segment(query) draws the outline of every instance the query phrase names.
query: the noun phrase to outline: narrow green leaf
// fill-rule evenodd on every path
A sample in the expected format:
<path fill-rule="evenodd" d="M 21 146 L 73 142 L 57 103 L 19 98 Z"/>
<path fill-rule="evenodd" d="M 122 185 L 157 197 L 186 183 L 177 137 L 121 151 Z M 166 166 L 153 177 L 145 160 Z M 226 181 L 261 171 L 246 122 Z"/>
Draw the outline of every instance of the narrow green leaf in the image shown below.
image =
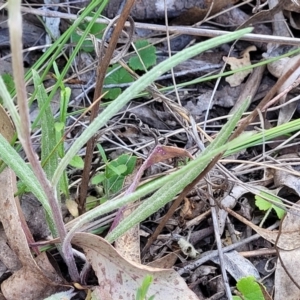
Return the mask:
<path fill-rule="evenodd" d="M 51 179 L 57 167 L 58 163 L 58 155 L 57 151 L 52 148 L 56 145 L 56 138 L 55 123 L 53 115 L 49 105 L 45 110 L 42 118 L 41 119 L 41 158 L 44 169 L 48 179 Z M 47 101 L 48 96 L 46 92 L 45 87 L 40 82 L 41 80 L 38 74 L 35 70 L 32 70 L 35 89 L 38 91 L 37 94 L 38 105 L 41 109 Z"/>
<path fill-rule="evenodd" d="M 97 147 L 100 155 L 105 164 L 108 164 L 108 160 L 106 156 L 105 151 L 101 145 L 102 144 L 97 144 Z"/>
<path fill-rule="evenodd" d="M 210 160 L 206 160 L 200 159 L 204 156 L 211 153 L 215 150 L 220 150 L 222 145 L 226 144 L 227 140 L 228 139 L 244 111 L 249 106 L 249 99 L 247 100 L 239 108 L 236 113 L 225 125 L 221 130 L 216 138 L 203 152 L 196 160 L 199 163 L 194 167 L 190 162 L 186 167 L 188 171 L 183 177 L 180 175 L 171 180 L 154 193 L 151 197 L 141 203 L 141 205 L 126 218 L 120 222 L 120 224 L 111 232 L 110 232 L 106 238 L 109 242 L 113 242 L 124 233 L 135 225 L 138 224 L 157 211 L 170 201 L 182 190 L 198 176 L 207 166 L 214 157 L 212 155 Z M 222 153 L 221 149 L 219 152 Z"/>
<path fill-rule="evenodd" d="M 153 192 L 175 178 L 183 178 L 188 171 L 188 168 L 199 166 L 199 160 L 197 159 L 189 162 L 188 165 L 184 166 L 177 171 L 169 175 L 163 176 L 148 183 L 140 187 L 132 194 L 127 195 L 121 198 L 116 198 L 109 201 L 100 206 L 96 207 L 88 213 L 78 217 L 75 221 L 67 225 L 70 231 L 67 238 L 70 238 L 74 232 L 83 226 L 88 222 L 101 215 L 108 213 L 147 195 L 148 194 Z M 212 157 L 218 155 L 218 153 L 226 151 L 225 156 L 229 153 L 233 154 L 237 153 L 241 150 L 247 148 L 247 144 L 245 141 L 244 136 L 241 136 L 223 145 L 218 149 L 209 151 L 210 153 L 203 154 L 200 159 L 204 161 L 211 161 Z M 277 129 L 273 128 L 266 130 L 263 134 L 259 133 L 253 134 L 253 139 L 257 141 L 264 142 L 271 136 L 274 138 L 282 135 L 281 131 L 288 132 L 300 130 L 300 119 L 297 120 L 289 122 L 293 124 L 290 127 L 286 124 L 279 125 Z M 230 151 L 227 149 L 235 149 L 235 151 Z"/>
<path fill-rule="evenodd" d="M 200 53 L 228 42 L 239 38 L 245 34 L 251 32 L 253 28 L 247 28 L 219 37 L 210 39 L 206 41 L 188 48 L 182 51 L 151 69 L 150 71 L 137 80 L 128 88 L 99 115 L 73 144 L 60 163 L 53 177 L 52 181 L 54 186 L 57 185 L 58 181 L 69 162 L 77 153 L 86 142 L 102 127 L 106 124 L 108 120 L 112 117 L 127 103 L 136 95 L 159 77 L 159 76 L 180 63 Z"/>
<path fill-rule="evenodd" d="M 27 186 L 28 190 L 34 194 L 42 205 L 46 213 L 47 217 L 49 221 L 49 225 L 52 235 L 55 231 L 55 227 L 53 221 L 52 212 L 46 196 L 38 180 L 30 167 L 24 161 L 19 155 L 16 151 L 7 141 L 0 133 L 0 156 L 3 161 L 14 171 L 19 179 Z"/>

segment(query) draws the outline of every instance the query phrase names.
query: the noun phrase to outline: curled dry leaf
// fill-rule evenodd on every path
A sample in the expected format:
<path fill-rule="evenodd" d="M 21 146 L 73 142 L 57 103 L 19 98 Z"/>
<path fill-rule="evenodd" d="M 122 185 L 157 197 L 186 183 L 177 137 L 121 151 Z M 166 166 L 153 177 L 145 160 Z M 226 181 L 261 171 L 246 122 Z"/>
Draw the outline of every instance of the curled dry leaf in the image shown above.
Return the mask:
<path fill-rule="evenodd" d="M 298 103 L 296 102 L 291 102 L 281 108 L 279 113 L 278 120 L 278 125 L 280 125 L 288 122 L 292 117 L 297 107 Z M 278 90 L 277 93 L 279 94 L 282 92 L 294 83 L 299 76 L 300 74 L 300 67 L 298 67 L 287 79 Z M 300 58 L 300 54 L 290 58 L 285 65 L 282 72 L 282 76 L 297 63 Z M 281 104 L 285 103 L 286 99 L 286 95 L 282 97 L 281 96 L 280 103 Z"/>
<path fill-rule="evenodd" d="M 32 257 L 25 234 L 23 230 L 22 223 L 14 197 L 14 192 L 16 188 L 16 181 L 14 173 L 7 167 L 0 175 L 0 218 L 2 223 L 10 245 L 17 255 L 23 266 L 20 270 L 17 271 L 10 277 L 1 284 L 1 290 L 7 300 L 22 299 L 34 300 L 37 299 L 42 299 L 58 291 L 62 291 L 60 285 L 64 282 L 59 276 L 55 275 L 55 271 L 49 262 L 44 252 L 42 260 L 43 271 Z M 37 259 L 41 260 L 40 255 Z"/>
<path fill-rule="evenodd" d="M 300 247 L 289 251 L 280 249 L 278 249 L 278 255 L 280 256 L 280 260 L 278 257 L 277 264 L 275 274 L 275 296 L 274 300 L 289 299 L 300 299 L 300 289 L 293 283 L 296 282 L 299 284 L 300 272 Z M 291 208 L 290 213 L 289 211 L 284 219 L 283 219 L 281 227 L 282 231 L 287 232 L 300 231 L 300 219 L 298 215 L 292 214 L 298 211 L 294 210 L 296 209 Z M 292 277 L 294 281 L 292 281 L 290 277 Z M 299 200 L 297 204 L 300 204 Z"/>
<path fill-rule="evenodd" d="M 228 195 L 221 200 L 221 207 L 226 208 L 230 208 L 230 209 L 234 208 L 236 204 L 238 199 L 245 194 L 249 192 L 247 189 L 241 186 L 237 185 L 235 185 L 232 189 Z M 217 210 L 217 214 L 220 234 L 222 234 L 224 230 L 225 226 L 225 223 L 228 213 L 226 210 L 220 208 L 218 209 Z"/>
<path fill-rule="evenodd" d="M 285 67 L 290 59 L 289 57 L 285 57 L 270 63 L 267 66 L 268 70 L 274 77 L 279 78 L 283 73 Z"/>
<path fill-rule="evenodd" d="M 73 217 L 78 217 L 79 214 L 78 209 L 78 205 L 75 201 L 71 199 L 67 199 L 66 202 L 66 206 L 68 210 Z"/>
<path fill-rule="evenodd" d="M 76 233 L 72 242 L 83 249 L 89 262 L 93 268 L 97 276 L 99 285 L 94 288 L 93 295 L 96 299 L 122 299 L 126 295 L 125 299 L 135 299 L 137 289 L 140 287 L 146 275 L 153 275 L 153 282 L 149 287 L 148 295 L 154 295 L 155 300 L 165 300 L 186 299 L 195 300 L 199 298 L 189 289 L 184 281 L 174 270 L 166 269 L 158 269 L 146 266 L 125 260 L 109 243 L 100 237 L 86 233 Z"/>
<path fill-rule="evenodd" d="M 274 183 L 275 187 L 282 187 L 284 186 L 289 188 L 293 190 L 299 197 L 300 195 L 300 187 L 299 176 L 292 174 L 288 172 L 284 171 L 284 169 L 274 169 L 269 172 L 272 172 L 274 179 Z M 281 164 L 285 166 L 285 168 L 290 168 L 296 171 L 299 171 L 300 163 L 299 164 L 295 164 L 295 162 L 299 161 L 299 154 L 298 156 L 297 151 L 295 148 L 295 152 L 283 155 L 278 156 L 277 159 Z"/>
<path fill-rule="evenodd" d="M 236 70 L 243 67 L 250 66 L 251 64 L 249 51 L 255 51 L 257 50 L 255 46 L 250 46 L 243 51 L 241 58 L 229 57 L 225 57 L 224 55 L 223 59 L 226 63 L 230 65 L 231 69 L 232 70 Z M 227 77 L 226 78 L 225 80 L 229 83 L 231 87 L 235 87 L 240 85 L 243 81 L 252 71 L 252 69 L 248 69 L 250 70 L 241 71 Z"/>
<path fill-rule="evenodd" d="M 297 195 L 300 196 L 300 186 L 299 177 L 289 173 L 282 170 L 280 170 L 276 169 L 274 175 L 274 182 L 275 186 L 284 186 L 288 187 L 293 190 L 294 190 Z"/>
<path fill-rule="evenodd" d="M 11 141 L 14 135 L 15 131 L 13 124 L 10 119 L 3 107 L 0 104 L 0 132 L 6 140 Z"/>
<path fill-rule="evenodd" d="M 259 273 L 255 267 L 249 260 L 245 258 L 236 251 L 234 249 L 233 251 L 225 253 L 224 254 L 224 264 L 226 271 L 228 271 L 235 280 L 237 281 L 244 277 L 253 275 L 256 279 L 260 279 L 260 277 Z M 210 260 L 219 265 L 220 265 L 220 261 L 218 256 L 216 256 Z"/>

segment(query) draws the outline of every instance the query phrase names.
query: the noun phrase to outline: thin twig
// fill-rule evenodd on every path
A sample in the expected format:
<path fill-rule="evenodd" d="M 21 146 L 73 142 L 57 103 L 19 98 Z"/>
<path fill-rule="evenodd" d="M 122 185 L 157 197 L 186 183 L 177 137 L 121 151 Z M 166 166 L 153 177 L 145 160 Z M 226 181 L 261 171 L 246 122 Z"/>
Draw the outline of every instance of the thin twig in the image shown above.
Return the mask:
<path fill-rule="evenodd" d="M 258 34 L 246 34 L 239 39 L 254 42 L 273 43 L 291 45 L 300 45 L 300 39 L 292 37 L 285 37 L 268 35 Z M 230 33 L 229 31 L 215 30 L 208 29 L 202 28 L 192 28 L 184 26 L 169 26 L 168 29 L 171 32 L 178 34 L 184 34 L 198 36 L 208 37 L 212 37 L 221 36 Z M 36 15 L 61 18 L 61 19 L 74 20 L 78 19 L 78 16 L 75 14 L 71 14 L 52 11 L 49 10 L 45 11 L 37 9 L 32 8 L 22 7 L 21 10 L 22 12 L 31 13 Z M 142 23 L 136 22 L 135 25 L 136 28 L 152 30 L 161 31 L 167 31 L 167 27 L 165 25 L 161 25 L 146 23 Z M 109 22 L 107 19 L 99 18 L 96 21 L 96 23 L 104 24 L 108 24 Z M 92 17 L 87 17 L 83 20 L 88 21 L 88 22 L 92 20 Z M 129 27 L 131 26 L 129 22 L 125 22 L 124 27 Z M 0 5 L 4 4 L 4 2 L 0 0 Z"/>
<path fill-rule="evenodd" d="M 192 262 L 186 266 L 181 269 L 177 271 L 180 275 L 187 273 L 195 269 L 213 258 L 219 254 L 217 250 L 215 250 L 207 254 L 203 254 L 200 259 L 197 260 Z M 222 251 L 224 253 L 226 252 L 231 251 L 237 248 L 253 241 L 256 240 L 261 237 L 258 233 L 254 235 L 241 241 L 223 248 Z M 276 222 L 275 224 L 267 228 L 268 230 L 272 230 L 278 227 L 279 223 L 280 222 Z"/>
<path fill-rule="evenodd" d="M 106 71 L 110 64 L 112 56 L 118 42 L 119 37 L 123 29 L 125 23 L 129 16 L 130 11 L 135 1 L 133 0 L 128 0 L 125 5 L 122 14 L 118 18 L 113 20 L 113 24 L 117 22 L 112 35 L 108 46 L 106 50 L 104 55 L 100 52 L 97 70 L 97 76 L 95 89 L 94 93 L 93 102 L 101 97 L 103 85 L 105 77 Z M 88 190 L 89 180 L 90 180 L 89 175 L 91 169 L 91 165 L 93 156 L 93 151 L 95 144 L 95 138 L 91 138 L 87 143 L 85 160 L 84 163 L 84 168 L 82 177 L 82 181 L 80 189 L 80 197 L 78 206 L 80 214 L 85 213 L 85 203 Z M 91 111 L 90 122 L 92 122 L 98 115 L 100 102 L 98 101 Z M 102 43 L 101 50 L 104 49 L 104 45 Z M 103 43 L 105 42 L 103 36 Z M 133 24 L 131 21 L 131 27 Z"/>

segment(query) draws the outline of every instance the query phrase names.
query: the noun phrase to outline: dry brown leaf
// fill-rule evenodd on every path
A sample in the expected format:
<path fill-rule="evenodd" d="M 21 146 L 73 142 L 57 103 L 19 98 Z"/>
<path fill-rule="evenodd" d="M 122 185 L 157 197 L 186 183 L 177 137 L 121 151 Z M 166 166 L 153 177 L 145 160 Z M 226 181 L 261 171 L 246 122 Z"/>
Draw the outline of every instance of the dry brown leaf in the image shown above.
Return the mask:
<path fill-rule="evenodd" d="M 298 30 L 300 29 L 299 13 L 300 12 L 296 13 L 289 11 L 285 11 L 285 15 L 286 15 L 290 22 L 291 27 L 292 27 Z"/>
<path fill-rule="evenodd" d="M 280 232 L 276 230 L 272 231 L 259 227 L 255 225 L 251 222 L 241 216 L 230 209 L 225 209 L 232 215 L 242 222 L 250 227 L 260 235 L 267 240 L 272 243 L 275 244 L 277 239 L 278 234 L 280 234 L 280 236 L 276 245 L 279 249 L 285 250 L 290 251 L 288 250 L 293 250 L 300 247 L 300 230 L 281 230 Z"/>
<path fill-rule="evenodd" d="M 147 264 L 147 266 L 154 267 L 152 268 L 168 269 L 172 268 L 176 262 L 178 258 L 178 256 L 181 251 L 179 248 L 178 250 L 177 250 L 166 255 L 161 258 L 158 259 Z"/>
<path fill-rule="evenodd" d="M 247 189 L 239 185 L 235 185 L 231 190 L 229 194 L 224 197 L 221 201 L 221 207 L 224 208 L 234 208 L 236 204 L 238 199 L 245 194 L 249 192 Z M 228 213 L 225 209 L 217 209 L 217 216 L 220 234 L 222 234 L 224 230 L 225 226 L 225 224 Z"/>
<path fill-rule="evenodd" d="M 290 59 L 289 57 L 285 57 L 270 63 L 267 66 L 268 70 L 274 77 L 278 78 L 282 76 L 284 69 L 286 65 Z"/>
<path fill-rule="evenodd" d="M 40 269 L 37 263 L 33 258 L 27 242 L 18 208 L 14 198 L 14 192 L 16 188 L 16 180 L 15 175 L 11 169 L 7 168 L 0 174 L 0 218 L 9 242 L 10 246 L 17 255 L 23 266 L 20 270 L 17 271 L 10 277 L 1 284 L 1 290 L 7 300 L 24 299 L 33 300 L 42 299 L 56 292 L 61 291 L 61 287 L 58 283 L 63 283 L 63 280 L 57 276 L 54 281 L 53 274 L 54 270 L 50 268 L 50 263 L 48 266 L 45 273 Z M 44 254 L 42 266 L 45 266 L 47 258 Z"/>
<path fill-rule="evenodd" d="M 153 282 L 150 286 L 148 296 L 154 295 L 156 300 L 197 299 L 199 298 L 189 289 L 184 281 L 174 270 L 168 269 L 158 269 L 125 260 L 107 241 L 97 236 L 86 233 L 76 233 L 72 242 L 83 249 L 89 262 L 93 268 L 98 279 L 99 286 L 95 287 L 93 294 L 98 299 L 123 299 L 125 294 L 127 299 L 134 299 L 138 288 L 140 287 L 146 275 L 153 275 Z"/>
<path fill-rule="evenodd" d="M 297 195 L 300 196 L 300 184 L 299 177 L 284 171 L 283 170 L 275 169 L 274 172 L 274 185 L 277 187 L 285 186 L 290 188 L 290 189 L 294 190 Z"/>
<path fill-rule="evenodd" d="M 75 201 L 71 199 L 67 199 L 65 205 L 66 203 L 66 206 L 68 210 L 73 217 L 77 217 L 79 216 L 78 205 Z"/>
<path fill-rule="evenodd" d="M 232 71 L 233 70 L 234 70 L 251 65 L 250 56 L 249 52 L 257 50 L 255 46 L 250 46 L 244 50 L 241 56 L 241 58 L 229 57 L 225 57 L 224 55 L 223 59 L 226 63 L 230 65 Z M 252 72 L 252 69 L 249 70 L 241 71 L 227 77 L 226 78 L 225 80 L 229 83 L 231 87 L 235 87 L 241 84 L 246 77 Z"/>
<path fill-rule="evenodd" d="M 0 134 L 2 134 L 4 138 L 10 142 L 12 139 L 14 135 L 15 131 L 13 124 L 1 104 L 0 107 Z"/>
<path fill-rule="evenodd" d="M 142 262 L 141 261 L 140 252 L 140 242 L 139 229 L 139 225 L 135 225 L 137 226 L 134 226 L 130 229 L 123 235 L 115 241 L 116 247 L 116 248 L 122 256 L 128 260 L 138 263 Z M 135 209 L 130 207 L 124 211 L 123 216 L 125 218 L 131 214 L 134 210 Z"/>
<path fill-rule="evenodd" d="M 277 260 L 277 265 L 275 275 L 275 296 L 274 300 L 280 300 L 284 299 L 291 300 L 296 300 L 300 299 L 300 290 L 293 282 L 290 277 L 291 276 L 299 285 L 300 271 L 300 248 L 289 251 L 278 249 L 278 255 L 282 258 Z M 283 220 L 281 228 L 283 232 L 295 231 L 300 232 L 300 217 L 296 215 L 289 212 Z M 288 271 L 289 275 L 285 272 Z M 300 204 L 299 200 L 297 204 Z"/>
<path fill-rule="evenodd" d="M 284 6 L 284 10 L 287 10 L 292 12 L 296 12 L 300 13 L 300 1 L 298 0 L 293 0 L 289 1 L 286 1 Z"/>
<path fill-rule="evenodd" d="M 189 199 L 185 197 L 184 199 L 184 203 L 181 208 L 180 213 L 180 217 L 184 219 L 191 219 L 193 215 L 193 206 Z"/>
<path fill-rule="evenodd" d="M 296 102 L 292 102 L 282 107 L 279 112 L 278 121 L 278 125 L 280 125 L 288 122 L 292 117 L 297 107 L 298 103 Z M 277 92 L 278 94 L 282 92 L 291 85 L 292 85 L 299 76 L 300 74 L 300 68 L 297 68 L 287 79 L 283 84 L 278 90 Z M 282 74 L 284 74 L 290 70 L 295 64 L 299 58 L 300 54 L 297 55 L 289 59 L 284 68 Z M 281 104 L 285 103 L 286 99 L 286 95 L 282 97 L 281 96 L 280 103 Z"/>

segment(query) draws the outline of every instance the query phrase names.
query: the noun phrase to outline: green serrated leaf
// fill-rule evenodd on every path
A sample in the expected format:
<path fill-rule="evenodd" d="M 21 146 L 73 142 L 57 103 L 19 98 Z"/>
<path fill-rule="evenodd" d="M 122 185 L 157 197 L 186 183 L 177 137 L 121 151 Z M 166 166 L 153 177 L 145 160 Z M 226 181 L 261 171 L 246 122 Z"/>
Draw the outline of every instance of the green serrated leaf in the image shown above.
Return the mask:
<path fill-rule="evenodd" d="M 133 79 L 129 72 L 123 68 L 118 65 L 120 64 L 116 64 L 109 68 L 107 72 L 108 74 L 104 81 L 104 85 L 114 84 L 118 84 L 127 83 L 133 82 Z M 121 93 L 122 92 L 121 88 L 113 88 L 109 89 L 104 89 L 103 92 L 107 92 L 104 97 L 105 99 L 109 99 L 113 100 L 117 98 Z"/>
<path fill-rule="evenodd" d="M 285 213 L 285 211 L 276 205 L 276 203 L 283 205 L 283 202 L 275 195 L 270 194 L 272 193 L 268 193 L 261 191 L 259 195 L 255 195 L 255 203 L 257 207 L 261 210 L 267 210 L 271 208 L 274 209 L 279 219 L 282 219 Z M 270 201 L 265 200 L 265 199 L 269 199 Z"/>
<path fill-rule="evenodd" d="M 259 209 L 264 211 L 270 209 L 272 206 L 273 205 L 269 202 L 265 200 L 261 197 L 257 195 L 255 195 L 255 204 Z"/>
<path fill-rule="evenodd" d="M 129 66 L 134 70 L 139 70 L 144 71 L 148 69 L 156 64 L 156 49 L 152 44 L 151 46 L 147 40 L 139 40 L 134 43 L 138 53 L 138 55 L 134 56 L 129 59 Z"/>
<path fill-rule="evenodd" d="M 241 279 L 237 282 L 237 288 L 242 294 L 245 300 L 263 300 L 265 299 L 260 287 L 253 276 L 249 276 Z"/>
<path fill-rule="evenodd" d="M 73 167 L 80 169 L 83 169 L 84 167 L 84 163 L 83 159 L 79 156 L 74 156 L 70 162 L 69 164 Z"/>

